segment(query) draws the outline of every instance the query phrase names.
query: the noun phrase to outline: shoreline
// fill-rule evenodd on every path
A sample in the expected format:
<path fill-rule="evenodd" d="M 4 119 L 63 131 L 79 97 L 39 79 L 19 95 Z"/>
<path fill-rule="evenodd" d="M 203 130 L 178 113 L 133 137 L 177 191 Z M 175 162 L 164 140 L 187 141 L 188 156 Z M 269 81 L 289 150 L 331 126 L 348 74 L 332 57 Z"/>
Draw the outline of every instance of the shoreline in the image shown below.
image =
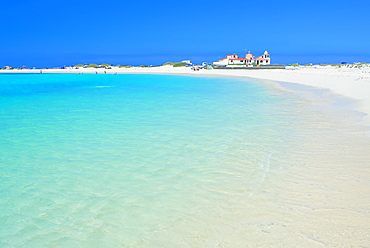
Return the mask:
<path fill-rule="evenodd" d="M 53 73 L 96 74 L 161 74 L 201 76 L 211 76 L 244 77 L 272 81 L 278 84 L 282 87 L 288 90 L 298 91 L 307 91 L 307 86 L 322 90 L 320 94 L 323 98 L 336 99 L 345 99 L 341 105 L 348 109 L 359 112 L 364 113 L 361 124 L 370 127 L 370 68 L 336 68 L 332 67 L 316 68 L 311 67 L 294 69 L 254 70 L 246 70 L 220 69 L 193 71 L 188 67 L 183 67 L 161 66 L 163 67 L 141 68 L 136 67 L 128 68 L 118 68 L 106 69 L 102 68 L 56 69 L 33 69 L 11 70 L 0 70 L 0 73 L 30 73 L 34 74 L 47 73 Z M 290 83 L 298 85 L 291 87 Z"/>
<path fill-rule="evenodd" d="M 292 71 L 233 71 L 203 70 L 194 72 L 187 68 L 137 68 L 121 70 L 116 74 L 149 74 L 176 75 L 196 77 L 233 77 L 241 81 L 253 79 L 255 83 L 274 89 L 283 96 L 299 98 L 298 103 L 303 103 L 291 108 L 287 105 L 287 110 L 297 110 L 299 121 L 291 123 L 299 128 L 290 137 L 290 132 L 281 132 L 271 141 L 276 147 L 261 150 L 262 155 L 260 175 L 254 179 L 256 186 L 249 190 L 235 178 L 237 183 L 233 189 L 240 189 L 240 194 L 231 194 L 227 201 L 232 210 L 224 212 L 228 219 L 238 220 L 237 226 L 233 227 L 232 231 L 237 231 L 240 236 L 252 233 L 256 238 L 247 237 L 256 245 L 273 244 L 278 237 L 285 236 L 283 246 L 293 246 L 299 243 L 302 247 L 325 246 L 360 246 L 369 242 L 367 232 L 370 223 L 367 208 L 369 204 L 369 156 L 368 152 L 370 143 L 363 134 L 365 128 L 358 124 L 361 115 L 347 109 L 355 109 L 362 100 L 340 95 L 329 88 L 312 86 L 308 83 L 288 82 L 279 79 L 291 77 L 298 82 L 305 73 L 309 75 L 305 79 L 326 87 L 330 82 L 335 85 L 338 81 L 350 88 L 352 82 L 345 77 L 341 80 L 335 80 L 338 75 L 333 73 L 323 79 L 331 78 L 332 81 L 314 81 L 315 75 L 310 75 L 310 70 L 305 69 Z M 235 176 L 240 175 L 240 168 L 247 167 L 244 162 L 239 165 L 228 155 L 223 162 L 237 170 Z M 71 70 L 51 70 L 46 73 L 72 73 Z M 98 81 L 108 78 L 102 75 L 96 77 L 92 75 L 88 78 Z M 243 159 L 242 153 L 233 153 L 233 145 L 230 155 Z M 87 73 L 86 70 L 74 70 L 73 73 Z M 242 142 L 242 148 L 248 149 L 248 142 Z M 355 79 L 357 74 L 350 71 L 351 79 Z M 219 224 L 206 218 L 205 223 Z M 330 72 L 323 68 L 318 75 Z M 188 233 L 190 229 L 185 228 L 180 231 Z M 286 149 L 282 146 L 285 142 L 289 142 Z M 104 74 L 104 69 L 100 69 L 98 74 Z M 88 70 L 90 74 L 95 74 L 95 70 Z M 337 108 L 337 102 L 344 104 Z M 289 139 L 284 139 L 286 134 Z M 115 75 L 109 75 L 111 79 Z M 370 86 L 367 82 L 364 86 Z M 362 90 L 370 90 L 366 87 Z"/>

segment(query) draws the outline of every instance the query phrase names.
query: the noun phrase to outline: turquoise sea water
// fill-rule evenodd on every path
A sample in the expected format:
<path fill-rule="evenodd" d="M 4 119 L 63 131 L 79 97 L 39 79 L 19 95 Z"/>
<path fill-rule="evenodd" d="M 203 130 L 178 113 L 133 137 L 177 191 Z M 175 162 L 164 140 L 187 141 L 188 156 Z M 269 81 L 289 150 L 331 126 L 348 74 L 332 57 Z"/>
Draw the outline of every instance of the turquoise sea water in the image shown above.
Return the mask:
<path fill-rule="evenodd" d="M 77 74 L 7 75 L 0 75 L 0 208 L 0 246 L 11 247 L 221 247 L 225 246 L 238 247 L 256 244 L 276 245 L 276 237 L 288 237 L 287 245 L 302 242 L 300 235 L 315 243 L 317 235 L 294 227 L 291 223 L 300 217 L 286 205 L 279 204 L 279 195 L 275 191 L 277 182 L 282 181 L 290 169 L 299 166 L 311 150 L 299 151 L 300 146 L 309 146 L 301 140 L 319 141 L 322 135 L 331 135 L 339 131 L 330 123 L 322 121 L 326 113 L 308 115 L 305 111 L 310 105 L 298 97 L 261 83 L 234 78 L 192 77 L 164 75 L 84 75 Z M 310 121 L 318 123 L 319 131 L 301 126 Z M 267 230 L 273 227 L 278 231 L 272 234 Z"/>

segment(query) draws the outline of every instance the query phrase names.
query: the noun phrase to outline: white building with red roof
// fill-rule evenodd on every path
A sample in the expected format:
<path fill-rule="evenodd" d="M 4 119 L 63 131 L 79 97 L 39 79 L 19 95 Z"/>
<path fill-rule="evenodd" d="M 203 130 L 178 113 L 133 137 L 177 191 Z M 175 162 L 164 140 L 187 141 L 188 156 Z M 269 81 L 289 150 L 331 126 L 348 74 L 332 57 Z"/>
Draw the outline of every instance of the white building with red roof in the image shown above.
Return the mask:
<path fill-rule="evenodd" d="M 231 55 L 226 55 L 225 58 L 213 63 L 213 64 L 217 66 L 236 67 L 249 67 L 265 65 L 269 65 L 271 61 L 270 56 L 266 50 L 264 54 L 256 58 L 255 59 L 254 55 L 249 52 L 246 54 L 245 58 L 239 58 L 239 56 L 235 54 Z"/>

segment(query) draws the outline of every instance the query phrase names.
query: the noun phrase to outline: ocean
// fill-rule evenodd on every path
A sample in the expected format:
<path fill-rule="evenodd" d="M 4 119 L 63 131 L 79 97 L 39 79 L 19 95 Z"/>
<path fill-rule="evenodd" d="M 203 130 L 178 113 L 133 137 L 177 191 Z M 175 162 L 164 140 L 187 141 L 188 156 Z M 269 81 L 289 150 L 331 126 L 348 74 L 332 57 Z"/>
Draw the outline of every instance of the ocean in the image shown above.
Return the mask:
<path fill-rule="evenodd" d="M 363 115 L 335 106 L 333 100 L 316 96 L 297 94 L 270 82 L 238 78 L 167 75 L 37 74 L 0 74 L 0 247 L 276 247 L 365 246 L 370 244 L 369 206 L 369 141 L 364 135 L 366 129 L 358 123 Z"/>

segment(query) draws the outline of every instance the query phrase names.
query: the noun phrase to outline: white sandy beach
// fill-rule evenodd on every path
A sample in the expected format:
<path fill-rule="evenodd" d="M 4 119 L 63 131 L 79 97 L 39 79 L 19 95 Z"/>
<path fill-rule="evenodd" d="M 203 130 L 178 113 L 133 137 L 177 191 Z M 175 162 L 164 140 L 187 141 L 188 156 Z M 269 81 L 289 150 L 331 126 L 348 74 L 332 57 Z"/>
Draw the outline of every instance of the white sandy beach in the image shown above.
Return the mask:
<path fill-rule="evenodd" d="M 161 66 L 163 67 L 141 68 L 137 67 L 127 68 L 97 69 L 91 68 L 69 69 L 42 69 L 42 73 L 73 73 L 124 74 L 178 74 L 197 75 L 220 76 L 237 76 L 269 80 L 277 82 L 285 82 L 311 86 L 316 88 L 329 90 L 328 94 L 333 93 L 353 101 L 347 104 L 349 109 L 361 112 L 365 114 L 362 124 L 370 127 L 370 67 L 366 68 L 354 68 L 314 67 L 304 67 L 281 69 L 259 70 L 234 70 L 230 69 L 214 70 L 207 70 L 193 71 L 188 67 L 179 67 L 175 68 L 170 66 Z M 21 70 L 0 70 L 0 73 L 40 73 L 41 69 L 32 70 L 25 69 Z"/>

